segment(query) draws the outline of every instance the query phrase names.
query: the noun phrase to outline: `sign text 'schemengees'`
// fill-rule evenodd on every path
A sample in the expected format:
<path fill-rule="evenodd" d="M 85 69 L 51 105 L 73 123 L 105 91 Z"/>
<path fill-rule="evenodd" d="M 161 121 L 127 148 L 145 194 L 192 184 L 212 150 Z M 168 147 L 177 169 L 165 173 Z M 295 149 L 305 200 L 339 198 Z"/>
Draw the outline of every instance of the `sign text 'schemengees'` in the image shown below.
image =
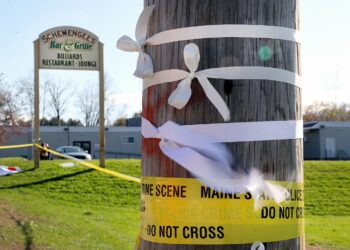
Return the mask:
<path fill-rule="evenodd" d="M 76 27 L 71 27 L 66 26 L 62 27 L 57 27 L 45 31 L 39 35 L 40 51 L 40 60 L 39 67 L 43 69 L 57 69 L 80 70 L 99 70 L 99 44 L 98 37 L 89 31 Z"/>

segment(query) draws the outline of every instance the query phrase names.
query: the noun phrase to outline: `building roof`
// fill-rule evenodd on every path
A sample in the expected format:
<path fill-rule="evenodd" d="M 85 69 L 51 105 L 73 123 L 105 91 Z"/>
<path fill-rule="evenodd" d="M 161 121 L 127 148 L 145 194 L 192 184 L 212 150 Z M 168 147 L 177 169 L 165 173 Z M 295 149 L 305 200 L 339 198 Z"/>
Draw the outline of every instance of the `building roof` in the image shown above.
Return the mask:
<path fill-rule="evenodd" d="M 307 130 L 316 130 L 322 128 L 328 127 L 335 128 L 343 128 L 350 127 L 350 121 L 315 121 L 313 122 L 304 122 L 304 131 Z"/>
<path fill-rule="evenodd" d="M 76 126 L 41 126 L 40 129 L 41 132 L 60 132 L 64 131 L 77 132 L 99 132 L 99 128 L 98 126 L 94 127 Z M 141 127 L 127 127 L 122 126 L 118 127 L 105 127 L 106 132 L 141 132 Z M 26 132 L 27 131 L 32 131 L 32 128 L 27 128 Z"/>

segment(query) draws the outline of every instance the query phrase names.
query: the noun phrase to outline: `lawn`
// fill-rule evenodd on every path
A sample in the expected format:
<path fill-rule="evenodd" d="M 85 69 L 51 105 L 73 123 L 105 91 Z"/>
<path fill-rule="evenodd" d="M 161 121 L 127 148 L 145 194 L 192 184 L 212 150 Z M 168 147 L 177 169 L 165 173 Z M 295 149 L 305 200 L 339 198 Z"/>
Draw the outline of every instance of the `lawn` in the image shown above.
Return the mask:
<path fill-rule="evenodd" d="M 305 188 L 306 226 L 306 242 L 310 245 L 321 245 L 336 249 L 350 249 L 350 161 L 305 161 Z"/>
<path fill-rule="evenodd" d="M 23 249 L 24 244 L 29 250 L 34 246 L 39 249 L 132 249 L 134 244 L 139 226 L 139 184 L 120 180 L 112 176 L 82 167 L 66 168 L 59 167 L 60 160 L 42 162 L 41 168 L 34 170 L 31 162 L 18 159 L 2 159 L 0 164 L 14 165 L 22 167 L 26 172 L 7 177 L 0 177 L 0 249 Z M 106 164 L 108 169 L 112 169 L 135 176 L 140 176 L 140 160 L 109 160 Z"/>
<path fill-rule="evenodd" d="M 82 167 L 63 168 L 58 165 L 65 161 L 61 160 L 49 161 L 44 161 L 39 169 L 33 169 L 32 162 L 17 158 L 0 160 L 0 165 L 14 165 L 22 167 L 25 172 L 11 176 L 0 177 L 0 249 L 133 249 L 139 228 L 139 184 L 120 180 L 112 176 Z M 305 175 L 306 237 L 307 245 L 324 247 L 328 249 L 350 249 L 350 200 L 348 192 L 350 188 L 350 162 L 336 162 L 314 161 L 305 163 Z M 140 160 L 108 160 L 106 164 L 108 169 L 116 170 L 123 173 L 135 176 L 140 176 Z"/>

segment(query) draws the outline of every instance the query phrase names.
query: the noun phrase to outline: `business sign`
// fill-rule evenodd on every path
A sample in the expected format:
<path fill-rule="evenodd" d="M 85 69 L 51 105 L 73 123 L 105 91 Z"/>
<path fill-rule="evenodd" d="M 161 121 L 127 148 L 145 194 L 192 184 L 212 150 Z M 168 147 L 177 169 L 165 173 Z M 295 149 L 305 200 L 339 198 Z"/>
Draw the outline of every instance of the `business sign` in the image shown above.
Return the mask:
<path fill-rule="evenodd" d="M 86 30 L 76 27 L 63 26 L 50 29 L 45 31 L 39 35 L 39 68 L 44 69 L 86 70 L 99 70 L 99 41 L 97 36 Z"/>

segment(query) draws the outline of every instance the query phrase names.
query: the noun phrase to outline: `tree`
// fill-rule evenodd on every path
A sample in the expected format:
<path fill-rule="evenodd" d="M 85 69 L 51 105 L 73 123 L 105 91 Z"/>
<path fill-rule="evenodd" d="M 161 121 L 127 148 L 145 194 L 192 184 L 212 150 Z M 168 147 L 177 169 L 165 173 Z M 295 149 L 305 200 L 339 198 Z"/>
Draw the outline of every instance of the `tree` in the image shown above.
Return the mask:
<path fill-rule="evenodd" d="M 83 125 L 80 120 L 69 118 L 67 121 L 67 126 L 83 126 Z"/>
<path fill-rule="evenodd" d="M 116 107 L 115 100 L 110 96 L 106 96 L 105 99 L 105 125 L 107 126 L 111 126 L 113 122 L 113 118 L 116 116 L 112 115 L 116 112 Z"/>
<path fill-rule="evenodd" d="M 75 90 L 70 87 L 72 83 L 65 82 L 67 83 L 62 83 L 59 81 L 49 81 L 47 86 L 48 88 L 49 98 L 50 98 L 49 102 L 51 105 L 52 110 L 57 120 L 59 126 L 62 124 L 60 123 L 62 114 L 65 112 L 66 108 L 67 102 Z"/>
<path fill-rule="evenodd" d="M 142 111 L 138 111 L 140 112 L 135 112 L 132 117 L 132 118 L 136 118 L 141 117 Z"/>
<path fill-rule="evenodd" d="M 113 126 L 126 126 L 126 118 L 125 117 L 121 117 L 117 119 L 113 124 Z"/>
<path fill-rule="evenodd" d="M 98 125 L 99 111 L 99 96 L 96 87 L 87 86 L 82 92 L 80 92 L 77 103 L 77 105 L 83 115 L 83 119 L 85 127 L 86 126 L 96 126 Z"/>
<path fill-rule="evenodd" d="M 124 104 L 119 105 L 121 106 L 116 107 L 116 112 L 115 110 L 116 115 L 117 119 L 113 122 L 112 126 L 126 126 L 127 117 L 126 112 L 128 105 Z"/>
<path fill-rule="evenodd" d="M 43 117 L 40 119 L 40 122 L 41 126 L 45 126 L 43 125 L 47 126 L 50 126 L 50 120 L 45 117 Z"/>
<path fill-rule="evenodd" d="M 42 85 L 41 86 L 43 90 L 43 91 L 40 92 L 44 93 L 40 96 L 41 100 L 42 112 L 42 116 L 43 118 L 46 114 L 46 105 L 47 107 L 46 103 L 47 95 L 48 86 L 50 82 L 50 80 L 45 80 L 44 84 Z M 43 125 L 44 127 L 45 123 L 40 123 L 42 127 Z"/>
<path fill-rule="evenodd" d="M 34 114 L 34 90 L 33 77 L 31 76 L 27 76 L 29 77 L 24 77 L 16 81 L 16 85 L 17 91 L 18 101 L 21 107 L 21 111 L 23 115 L 27 117 L 31 124 Z"/>
<path fill-rule="evenodd" d="M 15 103 L 15 99 L 10 87 L 4 80 L 4 76 L 1 72 L 0 77 L 0 143 L 6 142 L 7 137 L 8 133 L 16 134 L 20 134 L 22 132 L 21 129 L 24 125 L 23 121 L 19 119 L 18 115 L 18 111 L 17 107 Z"/>
<path fill-rule="evenodd" d="M 84 118 L 83 121 L 85 126 L 97 126 L 99 123 L 99 101 L 98 84 L 92 83 L 88 83 L 86 88 L 82 90 L 79 94 L 76 104 L 79 108 Z M 106 126 L 111 126 L 116 119 L 114 117 L 124 117 L 127 106 L 126 104 L 123 104 L 118 107 L 116 106 L 115 101 L 113 97 L 112 86 L 112 80 L 105 73 L 105 89 L 104 87 L 105 95 L 105 122 Z"/>
<path fill-rule="evenodd" d="M 62 119 L 60 119 L 60 122 L 58 122 L 57 117 L 53 117 L 50 119 L 46 119 L 48 118 L 44 117 L 40 119 L 40 124 L 45 124 L 45 126 L 58 126 L 59 123 L 62 126 L 82 126 L 82 124 L 80 120 L 76 119 L 70 118 L 66 121 Z"/>
<path fill-rule="evenodd" d="M 346 103 L 338 104 L 334 102 L 316 102 L 311 105 L 305 107 L 303 117 L 304 121 L 350 121 L 350 104 Z"/>
<path fill-rule="evenodd" d="M 105 82 L 104 81 L 105 101 L 105 125 L 107 126 L 111 126 L 114 120 L 115 116 L 113 115 L 116 111 L 116 105 L 115 101 L 113 97 L 113 93 L 112 88 L 113 82 L 112 80 L 106 72 L 104 76 Z"/>
<path fill-rule="evenodd" d="M 34 116 L 34 86 L 32 73 L 27 76 L 23 77 L 16 81 L 15 86 L 16 84 L 16 90 L 17 102 L 21 108 L 21 113 L 31 124 Z M 40 85 L 41 89 L 40 101 L 41 107 L 42 112 L 41 117 L 45 117 L 46 113 L 46 104 L 48 85 L 51 80 L 45 80 L 43 84 Z M 42 119 L 41 126 L 47 125 L 45 120 L 46 119 Z"/>
<path fill-rule="evenodd" d="M 53 117 L 48 121 L 47 126 L 65 126 L 68 124 L 62 119 L 58 120 L 58 118 L 57 117 Z"/>

